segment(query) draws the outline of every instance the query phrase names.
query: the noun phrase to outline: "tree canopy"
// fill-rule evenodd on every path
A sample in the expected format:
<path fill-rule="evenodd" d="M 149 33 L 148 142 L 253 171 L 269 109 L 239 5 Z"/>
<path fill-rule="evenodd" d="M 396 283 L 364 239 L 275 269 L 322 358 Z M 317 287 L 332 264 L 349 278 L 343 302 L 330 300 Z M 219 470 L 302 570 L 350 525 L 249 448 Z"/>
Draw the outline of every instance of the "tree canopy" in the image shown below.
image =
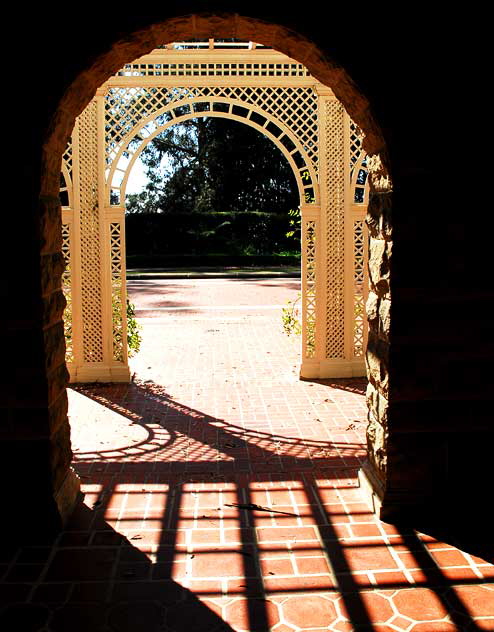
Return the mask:
<path fill-rule="evenodd" d="M 248 125 L 227 119 L 214 117 L 202 117 L 189 120 L 172 126 L 149 142 L 140 157 L 146 168 L 147 185 L 141 193 L 127 195 L 126 207 L 128 213 L 225 212 L 259 211 L 282 214 L 299 205 L 298 191 L 294 174 L 282 153 L 270 139 Z"/>

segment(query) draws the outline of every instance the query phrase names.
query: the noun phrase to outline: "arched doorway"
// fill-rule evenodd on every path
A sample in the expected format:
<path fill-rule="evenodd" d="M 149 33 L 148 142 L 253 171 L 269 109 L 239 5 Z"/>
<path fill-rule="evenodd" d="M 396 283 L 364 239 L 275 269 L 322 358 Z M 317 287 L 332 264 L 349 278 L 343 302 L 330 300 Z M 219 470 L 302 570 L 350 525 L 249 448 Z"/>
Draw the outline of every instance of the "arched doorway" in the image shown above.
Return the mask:
<path fill-rule="evenodd" d="M 314 378 L 365 375 L 366 324 L 362 313 L 366 295 L 365 268 L 367 241 L 364 221 L 367 205 L 367 166 L 362 134 L 332 90 L 315 79 L 304 65 L 266 46 L 244 41 L 223 42 L 210 39 L 206 43 L 194 41 L 164 45 L 122 68 L 99 88 L 94 98 L 78 118 L 63 163 L 64 188 L 74 206 L 65 206 L 63 221 L 66 259 L 73 276 L 71 280 L 66 273 L 65 286 L 71 295 L 67 334 L 70 342 L 69 368 L 72 381 L 129 381 L 126 346 L 124 201 L 127 179 L 134 162 L 147 143 L 170 126 L 200 116 L 222 117 L 248 124 L 270 138 L 286 157 L 296 178 L 300 195 L 302 254 L 302 335 L 300 376 Z"/>
<path fill-rule="evenodd" d="M 227 14 L 177 15 L 178 11 L 203 11 L 195 2 L 176 7 L 168 6 L 152 14 L 101 14 L 96 22 L 92 13 L 83 11 L 75 21 L 64 12 L 45 12 L 26 25 L 45 72 L 34 72 L 38 107 L 33 108 L 31 99 L 18 100 L 33 128 L 33 142 L 28 153 L 23 144 L 18 167 L 24 167 L 29 153 L 31 159 L 19 191 L 30 214 L 12 213 L 18 220 L 19 252 L 15 269 L 23 284 L 13 284 L 8 319 L 14 318 L 12 370 L 18 383 L 9 392 L 9 421 L 5 454 L 13 472 L 30 457 L 35 475 L 23 496 L 13 487 L 12 505 L 16 528 L 30 523 L 37 506 L 40 529 L 54 511 L 65 517 L 73 505 L 74 489 L 69 469 L 71 455 L 65 397 L 66 374 L 62 320 L 64 301 L 59 285 L 63 269 L 58 193 L 62 155 L 76 118 L 87 105 L 99 87 L 126 62 L 149 52 L 160 42 L 191 38 L 226 37 L 260 41 L 302 62 L 319 81 L 330 86 L 365 135 L 372 189 L 367 220 L 371 228 L 368 374 L 370 379 L 368 453 L 390 512 L 424 511 L 424 496 L 442 508 L 445 502 L 458 509 L 456 485 L 452 499 L 445 501 L 444 487 L 435 483 L 438 463 L 454 463 L 464 477 L 466 451 L 475 465 L 463 488 L 470 494 L 489 478 L 478 473 L 480 446 L 490 444 L 485 439 L 490 422 L 484 405 L 491 390 L 488 370 L 481 374 L 490 361 L 484 318 L 489 300 L 471 288 L 474 257 L 467 260 L 463 237 L 465 214 L 463 205 L 448 221 L 449 239 L 444 239 L 445 222 L 436 195 L 437 144 L 432 130 L 444 113 L 441 51 L 455 48 L 451 31 L 430 20 L 425 31 L 418 17 L 416 25 L 422 35 L 420 47 L 416 47 L 415 29 L 402 30 L 369 7 L 357 15 L 349 8 L 344 22 L 354 33 L 335 24 L 332 5 L 320 9 L 316 20 L 312 11 L 300 11 L 299 7 L 246 6 L 242 11 L 256 13 L 256 18 Z M 364 93 L 370 95 L 391 146 L 396 193 L 389 195 L 387 148 Z M 356 16 L 368 35 L 382 32 L 384 37 L 372 37 L 364 51 L 356 33 Z M 456 350 L 452 356 L 444 355 L 444 347 L 430 348 L 435 335 Z M 70 33 L 72 46 L 60 51 L 60 33 Z M 441 448 L 454 441 L 459 453 L 452 459 Z M 393 338 L 390 325 L 391 281 L 393 285 Z M 24 74 L 18 72 L 19 94 L 23 93 Z M 445 262 L 456 274 L 444 277 Z M 18 384 L 32 386 L 36 391 L 27 393 Z M 479 252 L 478 239 L 470 240 L 474 251 Z M 389 268 L 394 231 L 393 268 Z M 410 90 L 411 85 L 420 85 L 422 90 Z M 418 320 L 417 312 L 428 317 Z"/>
<path fill-rule="evenodd" d="M 61 291 L 60 282 L 64 269 L 61 248 L 60 203 L 59 199 L 61 162 L 76 119 L 92 100 L 99 88 L 126 63 L 150 52 L 159 44 L 196 38 L 236 38 L 243 41 L 256 41 L 301 62 L 322 85 L 330 87 L 354 122 L 365 134 L 361 142 L 368 157 L 369 183 L 372 194 L 369 206 L 373 234 L 384 241 L 386 247 L 375 249 L 375 260 L 388 261 L 391 242 L 390 225 L 383 212 L 388 206 L 390 187 L 385 140 L 372 115 L 369 103 L 342 67 L 325 57 L 315 44 L 287 28 L 265 21 L 232 14 L 212 15 L 193 15 L 173 17 L 145 28 L 114 44 L 110 51 L 100 55 L 86 71 L 78 74 L 60 99 L 44 137 L 39 167 L 40 187 L 41 247 L 40 272 L 43 279 L 42 304 L 44 309 L 42 350 L 46 357 L 39 361 L 43 376 L 48 376 L 47 408 L 57 423 L 50 422 L 49 446 L 53 453 L 50 457 L 49 494 L 50 511 L 64 520 L 70 513 L 76 499 L 79 483 L 70 466 L 71 455 L 65 386 L 68 378 L 64 356 L 65 346 L 61 320 L 65 302 Z M 387 373 L 380 370 L 386 366 L 388 351 L 383 339 L 389 336 L 389 322 L 385 322 L 378 305 L 389 305 L 389 278 L 383 278 L 378 288 L 379 278 L 371 279 L 370 292 L 376 316 L 371 322 L 373 364 L 370 368 L 372 392 L 381 404 L 371 415 L 372 432 L 368 453 L 380 479 L 386 477 L 386 459 L 382 458 L 383 451 L 382 432 L 378 432 L 380 424 L 385 426 Z"/>

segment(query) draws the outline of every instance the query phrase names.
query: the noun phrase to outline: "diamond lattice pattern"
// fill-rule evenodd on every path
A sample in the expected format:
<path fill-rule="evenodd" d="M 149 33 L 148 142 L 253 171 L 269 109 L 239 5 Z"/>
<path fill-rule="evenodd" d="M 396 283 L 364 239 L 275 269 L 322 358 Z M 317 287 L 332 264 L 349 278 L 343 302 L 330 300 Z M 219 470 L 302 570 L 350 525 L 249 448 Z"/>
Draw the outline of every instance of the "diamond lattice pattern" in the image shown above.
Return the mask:
<path fill-rule="evenodd" d="M 354 357 L 361 357 L 364 353 L 364 326 L 365 322 L 364 317 L 365 291 L 365 239 L 364 220 L 355 220 L 353 227 L 353 258 L 354 272 L 353 276 L 354 284 L 354 320 L 353 343 L 353 353 Z"/>
<path fill-rule="evenodd" d="M 146 87 L 122 88 L 110 88 L 105 98 L 105 140 L 107 165 L 110 166 L 122 146 L 130 141 L 134 128 L 158 111 L 174 106 L 181 102 L 189 102 L 193 99 L 202 98 L 219 98 L 232 100 L 255 106 L 283 123 L 294 132 L 316 168 L 318 159 L 318 138 L 317 95 L 314 89 L 305 87 L 234 87 L 198 87 L 168 88 Z"/>
<path fill-rule="evenodd" d="M 316 354 L 316 222 L 312 220 L 308 220 L 305 226 L 305 241 L 304 245 L 306 261 L 305 308 L 306 320 L 306 339 L 305 352 L 307 358 L 313 358 Z"/>
<path fill-rule="evenodd" d="M 79 155 L 80 183 L 80 231 L 81 289 L 83 354 L 85 362 L 103 362 L 102 308 L 100 258 L 100 227 L 98 207 L 97 120 L 97 104 L 93 100 L 80 116 L 79 123 Z"/>
<path fill-rule="evenodd" d="M 327 232 L 326 236 L 327 248 L 326 272 L 327 276 L 326 343 L 326 358 L 344 358 L 344 217 L 345 211 L 344 190 L 345 186 L 344 169 L 345 165 L 344 146 L 344 111 L 342 105 L 338 102 L 326 102 L 326 137 L 327 169 L 324 175 L 324 181 L 328 195 L 326 222 Z"/>
<path fill-rule="evenodd" d="M 113 360 L 120 362 L 124 362 L 124 333 L 123 310 L 123 289 L 122 266 L 122 228 L 120 222 L 112 222 L 109 227 L 110 243 L 111 283 L 112 303 L 112 322 L 113 344 Z"/>
<path fill-rule="evenodd" d="M 65 264 L 65 269 L 62 278 L 62 288 L 66 301 L 66 305 L 63 316 L 66 347 L 66 362 L 73 362 L 73 343 L 72 320 L 71 264 L 70 259 L 71 254 L 70 239 L 71 236 L 70 231 L 71 226 L 67 223 L 62 223 L 62 252 Z"/>

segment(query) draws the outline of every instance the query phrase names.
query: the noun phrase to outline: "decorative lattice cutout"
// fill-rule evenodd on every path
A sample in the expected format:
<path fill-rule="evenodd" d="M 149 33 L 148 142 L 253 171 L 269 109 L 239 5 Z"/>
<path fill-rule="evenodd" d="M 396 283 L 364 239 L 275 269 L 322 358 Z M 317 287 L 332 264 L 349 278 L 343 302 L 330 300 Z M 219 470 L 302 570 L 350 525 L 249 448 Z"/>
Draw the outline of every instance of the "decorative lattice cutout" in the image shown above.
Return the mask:
<path fill-rule="evenodd" d="M 352 199 L 354 204 L 362 204 L 366 203 L 366 195 L 368 174 L 367 163 L 367 157 L 363 150 L 363 144 L 364 134 L 360 128 L 352 121 L 350 121 L 350 179 L 352 190 Z"/>
<path fill-rule="evenodd" d="M 62 158 L 62 164 L 60 188 L 60 202 L 63 207 L 68 207 L 72 205 L 72 191 L 73 187 L 72 182 L 73 156 L 73 149 L 72 136 L 68 142 L 67 146 Z"/>
<path fill-rule="evenodd" d="M 70 231 L 71 225 L 63 223 L 62 226 L 62 252 L 65 263 L 65 269 L 62 278 L 62 288 L 66 301 L 66 306 L 63 314 L 66 348 L 66 362 L 72 362 L 74 357 L 73 348 L 72 313 L 72 298 L 71 275 L 71 243 L 70 245 L 71 236 Z"/>
<path fill-rule="evenodd" d="M 363 144 L 364 134 L 357 124 L 350 120 L 350 156 L 349 154 L 350 162 L 350 175 L 352 178 L 353 171 L 356 165 L 360 158 L 363 151 Z"/>
<path fill-rule="evenodd" d="M 65 170 L 70 180 L 72 179 L 73 159 L 73 149 L 72 136 L 68 142 L 64 153 L 62 159 L 62 163 Z"/>
<path fill-rule="evenodd" d="M 100 258 L 100 226 L 98 204 L 98 174 L 97 107 L 96 102 L 92 101 L 79 117 L 80 221 L 80 244 L 81 278 L 83 356 L 85 362 L 103 362 L 102 309 Z"/>
<path fill-rule="evenodd" d="M 122 228 L 120 222 L 112 222 L 109 226 L 110 248 L 111 284 L 112 318 L 113 356 L 114 361 L 122 362 L 125 360 L 124 349 L 124 333 L 125 333 L 123 316 L 125 301 L 124 293 L 122 257 Z"/>
<path fill-rule="evenodd" d="M 292 63 L 278 63 L 226 62 L 192 63 L 165 63 L 161 60 L 156 62 L 148 60 L 126 64 L 116 75 L 123 77 L 210 77 L 243 77 L 247 78 L 254 77 L 307 77 L 311 74 L 302 64 Z"/>
<path fill-rule="evenodd" d="M 285 125 L 295 134 L 316 169 L 318 160 L 318 141 L 317 94 L 313 88 L 303 87 L 233 87 L 184 87 L 170 88 L 148 87 L 110 88 L 105 98 L 105 140 L 107 164 L 109 168 L 122 146 L 130 141 L 133 129 L 155 112 L 166 109 L 173 104 L 186 103 L 198 98 L 219 98 L 241 102 L 255 106 Z M 160 117 L 155 117 L 155 125 L 162 125 L 169 120 L 164 113 L 160 123 Z M 144 132 L 141 141 L 155 129 L 151 127 Z"/>
<path fill-rule="evenodd" d="M 354 310 L 353 315 L 354 319 L 353 340 L 353 353 L 354 357 L 362 357 L 364 353 L 365 299 L 365 262 L 366 258 L 365 253 L 366 249 L 364 220 L 355 220 L 353 226 L 353 271 L 354 293 Z"/>
<path fill-rule="evenodd" d="M 327 214 L 326 219 L 327 232 L 326 237 L 327 248 L 326 271 L 327 275 L 326 336 L 326 357 L 331 359 L 344 358 L 344 225 L 345 205 L 344 194 L 345 186 L 344 113 L 342 105 L 338 102 L 328 101 L 326 105 L 325 119 L 327 168 L 324 178 L 324 183 L 328 192 Z"/>
<path fill-rule="evenodd" d="M 313 358 L 316 354 L 316 244 L 316 221 L 310 220 L 305 222 L 304 241 L 303 247 L 305 252 L 306 267 L 305 272 L 305 325 L 306 329 L 305 336 L 305 353 L 307 358 Z"/>

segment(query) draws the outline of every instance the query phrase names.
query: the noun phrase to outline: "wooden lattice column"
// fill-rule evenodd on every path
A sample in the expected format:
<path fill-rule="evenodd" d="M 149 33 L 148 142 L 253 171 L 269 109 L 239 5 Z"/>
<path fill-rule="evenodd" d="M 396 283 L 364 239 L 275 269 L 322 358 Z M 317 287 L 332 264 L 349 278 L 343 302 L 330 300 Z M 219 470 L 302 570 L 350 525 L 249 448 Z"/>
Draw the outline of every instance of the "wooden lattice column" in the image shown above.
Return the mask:
<path fill-rule="evenodd" d="M 104 215 L 105 254 L 104 265 L 106 295 L 110 302 L 110 310 L 106 317 L 108 332 L 105 338 L 107 345 L 108 362 L 111 381 L 128 381 L 130 377 L 128 365 L 126 307 L 127 302 L 125 264 L 125 209 L 121 207 L 106 207 Z"/>
<path fill-rule="evenodd" d="M 317 218 L 317 229 L 314 233 L 318 243 L 316 251 L 316 296 L 310 301 L 316 315 L 314 324 L 316 345 L 312 357 L 307 357 L 305 340 L 303 344 L 301 377 L 345 377 L 365 375 L 364 351 L 365 345 L 365 322 L 363 309 L 365 298 L 366 235 L 363 220 L 365 213 L 364 205 L 354 208 L 353 188 L 351 184 L 350 135 L 351 122 L 342 105 L 329 90 L 321 86 L 318 90 L 319 100 L 319 172 L 320 208 L 314 207 L 313 213 Z M 308 225 L 306 220 L 303 224 L 302 250 L 304 254 L 308 247 Z M 311 326 L 307 315 L 304 330 Z M 308 271 L 303 272 L 303 284 L 307 275 Z"/>
<path fill-rule="evenodd" d="M 129 370 L 127 365 L 125 309 L 126 305 L 125 284 L 125 269 L 123 251 L 123 212 L 106 205 L 104 135 L 104 107 L 102 95 L 98 94 L 79 117 L 72 138 L 73 172 L 73 209 L 70 220 L 64 224 L 68 244 L 65 262 L 70 262 L 70 299 L 71 315 L 69 333 L 71 337 L 70 354 L 67 358 L 71 382 L 114 381 L 129 381 Z"/>
<path fill-rule="evenodd" d="M 351 354 L 352 360 L 357 367 L 359 361 L 364 362 L 367 343 L 367 332 L 365 308 L 368 292 L 368 276 L 367 272 L 368 258 L 368 230 L 365 221 L 366 209 L 352 207 L 348 222 L 351 233 L 350 246 L 352 250 L 351 254 L 353 266 L 353 276 L 352 283 L 348 284 L 352 327 L 349 332 L 350 336 Z"/>
<path fill-rule="evenodd" d="M 320 230 L 320 206 L 315 204 L 301 204 L 301 246 L 302 264 L 301 268 L 302 320 L 302 336 L 301 365 L 300 372 L 302 377 L 309 377 L 318 368 L 321 351 L 321 343 L 318 322 L 318 314 L 320 310 L 320 265 L 318 265 L 318 256 L 321 239 Z"/>

